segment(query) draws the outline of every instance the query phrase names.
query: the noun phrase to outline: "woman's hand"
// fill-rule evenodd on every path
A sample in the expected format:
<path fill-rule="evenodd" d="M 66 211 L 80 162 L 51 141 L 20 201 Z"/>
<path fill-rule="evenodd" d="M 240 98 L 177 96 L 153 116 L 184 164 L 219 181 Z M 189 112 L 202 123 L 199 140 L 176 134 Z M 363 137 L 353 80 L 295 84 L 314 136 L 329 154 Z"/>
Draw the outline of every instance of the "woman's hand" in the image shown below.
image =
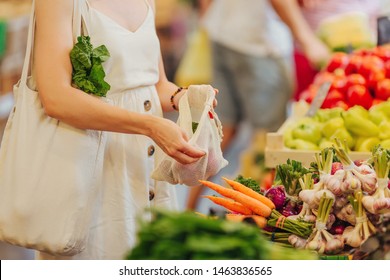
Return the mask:
<path fill-rule="evenodd" d="M 172 121 L 167 119 L 161 118 L 155 118 L 152 122 L 151 127 L 151 131 L 150 136 L 161 149 L 168 155 L 177 161 L 182 164 L 189 164 L 195 162 L 205 155 L 206 153 L 194 147 L 188 143 L 188 137 L 184 131 L 176 124 Z"/>
<path fill-rule="evenodd" d="M 318 7 L 322 4 L 323 0 L 298 0 L 299 5 L 305 8 L 310 9 L 316 8 Z"/>
<path fill-rule="evenodd" d="M 311 39 L 306 42 L 303 46 L 303 50 L 306 56 L 310 62 L 314 67 L 319 69 L 320 68 L 329 60 L 331 55 L 330 51 L 326 45 L 319 39 L 316 37 L 312 37 Z"/>

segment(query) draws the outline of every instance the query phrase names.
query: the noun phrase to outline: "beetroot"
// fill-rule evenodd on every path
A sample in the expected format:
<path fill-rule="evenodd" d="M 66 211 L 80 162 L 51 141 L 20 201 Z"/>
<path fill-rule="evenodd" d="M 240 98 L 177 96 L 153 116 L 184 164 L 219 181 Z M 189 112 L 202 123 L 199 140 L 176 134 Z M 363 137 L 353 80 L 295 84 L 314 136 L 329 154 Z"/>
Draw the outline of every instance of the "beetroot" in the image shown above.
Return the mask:
<path fill-rule="evenodd" d="M 265 196 L 269 198 L 275 204 L 275 208 L 278 210 L 280 210 L 282 209 L 284 205 L 286 200 L 286 196 L 284 188 L 282 185 L 278 185 L 272 187 L 266 191 Z"/>
<path fill-rule="evenodd" d="M 330 230 L 328 231 L 332 234 L 337 235 L 341 235 L 344 231 L 347 226 L 349 226 L 349 224 L 345 222 L 340 220 L 336 220 L 333 224 Z"/>
<path fill-rule="evenodd" d="M 285 204 L 285 205 L 281 211 L 281 214 L 285 216 L 285 217 L 292 216 L 299 214 L 300 211 L 299 204 L 290 200 Z"/>

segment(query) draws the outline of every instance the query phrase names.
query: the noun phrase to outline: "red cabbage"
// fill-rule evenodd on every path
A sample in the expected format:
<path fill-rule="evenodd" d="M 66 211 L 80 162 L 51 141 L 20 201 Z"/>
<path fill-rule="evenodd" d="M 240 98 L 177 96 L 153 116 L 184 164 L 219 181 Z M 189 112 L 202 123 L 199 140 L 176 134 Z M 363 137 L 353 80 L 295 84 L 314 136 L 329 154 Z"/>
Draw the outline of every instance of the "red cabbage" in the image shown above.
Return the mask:
<path fill-rule="evenodd" d="M 265 196 L 272 200 L 277 210 L 281 210 L 282 209 L 284 205 L 286 200 L 286 196 L 284 188 L 282 185 L 278 185 L 272 187 L 266 191 Z"/>

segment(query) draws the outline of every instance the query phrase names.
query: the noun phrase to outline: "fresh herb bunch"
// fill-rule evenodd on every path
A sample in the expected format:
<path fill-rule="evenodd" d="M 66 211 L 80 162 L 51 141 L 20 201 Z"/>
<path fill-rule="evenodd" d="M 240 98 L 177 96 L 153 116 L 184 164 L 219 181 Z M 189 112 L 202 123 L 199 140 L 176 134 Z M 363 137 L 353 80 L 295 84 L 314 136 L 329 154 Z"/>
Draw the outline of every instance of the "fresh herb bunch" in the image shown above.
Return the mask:
<path fill-rule="evenodd" d="M 241 175 L 238 175 L 237 178 L 234 179 L 234 181 L 238 182 L 255 191 L 259 193 L 262 193 L 261 190 L 259 183 L 255 180 L 251 178 L 250 177 L 246 178 Z"/>
<path fill-rule="evenodd" d="M 110 86 L 104 79 L 106 75 L 102 63 L 110 57 L 110 53 L 104 45 L 94 48 L 90 42 L 90 36 L 79 36 L 76 43 L 70 53 L 70 57 L 73 69 L 72 78 L 72 83 L 79 89 L 89 94 L 92 94 L 101 97 L 105 97 L 110 87 Z"/>
<path fill-rule="evenodd" d="M 283 185 L 287 194 L 290 196 L 297 196 L 301 188 L 299 183 L 299 179 L 304 175 L 310 172 L 308 169 L 303 166 L 301 162 L 293 160 L 288 159 L 286 164 L 281 164 L 276 166 L 275 185 Z"/>
<path fill-rule="evenodd" d="M 134 260 L 209 260 L 213 259 L 224 260 L 235 260 L 254 259 L 258 260 L 307 259 L 314 259 L 318 258 L 309 251 L 286 248 L 278 244 L 268 241 L 266 236 L 262 235 L 258 227 L 250 224 L 234 222 L 212 217 L 203 217 L 192 212 L 171 212 L 156 209 L 152 210 L 152 222 L 141 222 L 140 229 L 138 233 L 138 243 L 128 254 L 125 259 Z"/>

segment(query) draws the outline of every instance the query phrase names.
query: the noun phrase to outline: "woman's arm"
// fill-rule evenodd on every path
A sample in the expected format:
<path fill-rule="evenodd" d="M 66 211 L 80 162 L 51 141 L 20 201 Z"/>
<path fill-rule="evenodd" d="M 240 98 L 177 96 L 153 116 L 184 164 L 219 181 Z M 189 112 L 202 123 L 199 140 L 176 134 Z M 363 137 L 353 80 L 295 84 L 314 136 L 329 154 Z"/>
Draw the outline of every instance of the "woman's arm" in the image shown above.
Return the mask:
<path fill-rule="evenodd" d="M 328 59 L 330 54 L 328 49 L 324 43 L 318 38 L 312 29 L 307 22 L 302 13 L 299 6 L 298 0 L 271 0 L 272 5 L 279 16 L 286 24 L 290 29 L 295 39 L 299 44 L 302 48 L 304 53 L 313 65 L 318 65 L 322 63 Z"/>
<path fill-rule="evenodd" d="M 127 133 L 141 134 L 151 137 L 166 153 L 182 163 L 190 163 L 195 161 L 205 153 L 190 146 L 183 131 L 171 121 L 150 115 L 132 112 L 110 105 L 71 86 L 71 78 L 72 68 L 69 55 L 70 51 L 73 47 L 72 28 L 73 1 L 67 0 L 36 0 L 36 27 L 34 53 L 34 63 L 37 86 L 42 104 L 47 114 L 52 117 L 78 128 L 100 130 Z"/>
<path fill-rule="evenodd" d="M 179 87 L 172 82 L 168 80 L 166 75 L 162 57 L 161 53 L 160 52 L 159 63 L 159 80 L 157 84 L 156 85 L 156 89 L 158 93 L 163 111 L 165 112 L 169 112 L 174 110 L 170 101 L 172 94 L 176 92 Z M 183 90 L 177 94 L 174 98 L 174 103 L 177 109 L 178 101 L 180 98 L 185 92 L 185 90 Z M 148 0 L 148 1 L 151 6 L 153 10 L 154 14 L 156 14 L 155 5 L 155 1 L 153 0 Z"/>

